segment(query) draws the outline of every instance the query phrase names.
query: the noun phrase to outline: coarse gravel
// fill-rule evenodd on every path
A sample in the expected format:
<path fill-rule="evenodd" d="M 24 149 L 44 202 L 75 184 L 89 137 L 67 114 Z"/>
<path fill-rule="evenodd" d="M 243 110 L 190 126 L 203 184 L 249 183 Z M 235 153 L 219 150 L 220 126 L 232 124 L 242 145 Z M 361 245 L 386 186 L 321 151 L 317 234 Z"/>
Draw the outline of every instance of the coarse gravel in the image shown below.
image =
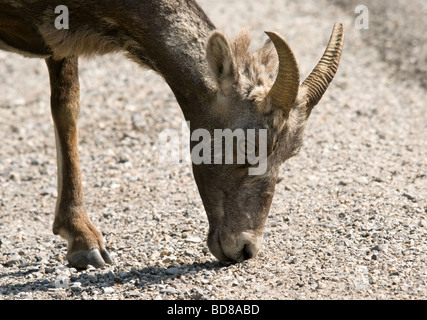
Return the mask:
<path fill-rule="evenodd" d="M 345 45 L 338 73 L 324 97 L 311 114 L 301 152 L 283 165 L 265 232 L 262 250 L 255 259 L 235 264 L 221 264 L 210 254 L 206 244 L 208 221 L 189 164 L 162 164 L 158 158 L 159 135 L 164 129 L 181 130 L 183 116 L 169 88 L 161 78 L 152 71 L 145 71 L 119 54 L 80 60 L 81 114 L 79 123 L 81 164 L 87 209 L 93 222 L 103 233 L 115 265 L 78 271 L 65 262 L 66 242 L 51 232 L 56 196 L 56 153 L 49 101 L 49 82 L 45 62 L 0 51 L 0 299 L 367 299 L 427 299 L 427 167 L 426 163 L 427 137 L 426 87 L 427 72 L 426 21 L 427 5 L 425 1 L 365 1 L 369 14 L 369 29 L 358 30 L 354 25 L 356 0 L 343 0 L 270 0 L 256 1 L 198 0 L 218 28 L 231 37 L 244 27 L 252 29 L 254 49 L 267 40 L 263 31 L 277 31 L 289 42 L 298 60 L 303 78 L 309 73 L 322 54 L 335 21 L 343 22 L 346 30 Z"/>

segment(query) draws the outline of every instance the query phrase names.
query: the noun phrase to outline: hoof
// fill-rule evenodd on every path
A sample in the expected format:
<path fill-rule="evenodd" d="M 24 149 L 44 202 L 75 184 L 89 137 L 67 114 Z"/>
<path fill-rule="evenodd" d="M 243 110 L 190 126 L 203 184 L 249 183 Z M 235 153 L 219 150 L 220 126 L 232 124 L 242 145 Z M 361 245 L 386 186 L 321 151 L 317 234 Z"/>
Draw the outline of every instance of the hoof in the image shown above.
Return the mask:
<path fill-rule="evenodd" d="M 67 259 L 71 266 L 77 269 L 85 269 L 89 264 L 97 268 L 104 266 L 104 264 L 112 264 L 113 262 L 107 251 L 105 249 L 100 251 L 96 248 L 86 251 L 82 251 L 74 253 L 68 256 Z"/>
<path fill-rule="evenodd" d="M 102 251 L 101 249 L 101 255 L 103 259 L 106 264 L 113 264 L 113 261 L 110 256 L 107 250 L 103 249 Z"/>

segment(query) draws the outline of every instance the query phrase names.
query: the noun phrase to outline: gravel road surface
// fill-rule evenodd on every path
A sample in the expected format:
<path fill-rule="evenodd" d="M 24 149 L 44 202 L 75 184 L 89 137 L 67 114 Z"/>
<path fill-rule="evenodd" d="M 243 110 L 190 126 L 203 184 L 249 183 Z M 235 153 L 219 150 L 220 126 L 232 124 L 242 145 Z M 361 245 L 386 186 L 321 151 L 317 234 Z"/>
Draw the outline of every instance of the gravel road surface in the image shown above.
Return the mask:
<path fill-rule="evenodd" d="M 181 130 L 183 116 L 168 86 L 153 71 L 144 71 L 119 54 L 80 60 L 81 97 L 82 107 L 79 124 L 81 160 L 86 206 L 93 222 L 104 234 L 115 265 L 78 271 L 65 262 L 66 241 L 51 233 L 56 196 L 56 153 L 49 101 L 49 84 L 46 66 L 42 60 L 25 58 L 0 51 L 0 299 L 427 299 L 427 114 L 426 110 L 427 66 L 427 4 L 425 0 L 364 1 L 369 13 L 369 29 L 360 29 L 355 11 L 358 1 L 348 0 L 266 0 L 260 1 L 198 0 L 218 28 L 231 37 L 246 26 L 252 30 L 254 49 L 268 39 L 263 31 L 277 31 L 289 42 L 298 60 L 303 78 L 309 73 L 322 54 L 335 21 L 345 24 L 346 38 L 339 71 L 323 99 L 312 112 L 301 152 L 281 167 L 280 178 L 266 227 L 262 250 L 256 258 L 239 264 L 221 264 L 209 253 L 206 243 L 208 222 L 189 164 L 172 165 L 158 162 L 159 133 L 166 129 Z"/>

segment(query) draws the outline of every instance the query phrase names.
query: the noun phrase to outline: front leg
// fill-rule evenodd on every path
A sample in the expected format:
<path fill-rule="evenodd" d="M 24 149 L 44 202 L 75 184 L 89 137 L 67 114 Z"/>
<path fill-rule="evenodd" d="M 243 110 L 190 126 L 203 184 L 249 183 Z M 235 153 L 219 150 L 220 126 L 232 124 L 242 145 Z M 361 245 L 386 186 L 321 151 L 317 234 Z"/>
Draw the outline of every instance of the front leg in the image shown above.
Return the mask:
<path fill-rule="evenodd" d="M 68 246 L 67 259 L 72 266 L 80 269 L 86 268 L 89 264 L 99 268 L 106 263 L 113 263 L 105 248 L 102 235 L 94 226 L 88 216 L 84 207 L 78 149 L 78 134 L 77 123 L 80 110 L 79 96 L 78 57 L 69 57 L 59 60 L 51 58 L 45 59 L 49 71 L 51 90 L 51 110 L 55 128 L 58 168 L 58 196 L 53 227 L 53 233 L 58 234 L 67 240 Z"/>

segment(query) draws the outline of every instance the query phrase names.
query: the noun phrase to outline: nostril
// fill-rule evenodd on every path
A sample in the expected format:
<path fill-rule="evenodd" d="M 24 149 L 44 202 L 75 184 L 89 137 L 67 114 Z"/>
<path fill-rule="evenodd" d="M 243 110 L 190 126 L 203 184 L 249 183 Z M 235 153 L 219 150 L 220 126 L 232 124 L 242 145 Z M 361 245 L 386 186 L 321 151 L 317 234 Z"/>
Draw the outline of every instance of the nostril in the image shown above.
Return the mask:
<path fill-rule="evenodd" d="M 247 260 L 253 257 L 254 255 L 254 253 L 250 246 L 246 244 L 245 246 L 244 244 L 243 251 L 243 259 L 246 260 Z"/>

